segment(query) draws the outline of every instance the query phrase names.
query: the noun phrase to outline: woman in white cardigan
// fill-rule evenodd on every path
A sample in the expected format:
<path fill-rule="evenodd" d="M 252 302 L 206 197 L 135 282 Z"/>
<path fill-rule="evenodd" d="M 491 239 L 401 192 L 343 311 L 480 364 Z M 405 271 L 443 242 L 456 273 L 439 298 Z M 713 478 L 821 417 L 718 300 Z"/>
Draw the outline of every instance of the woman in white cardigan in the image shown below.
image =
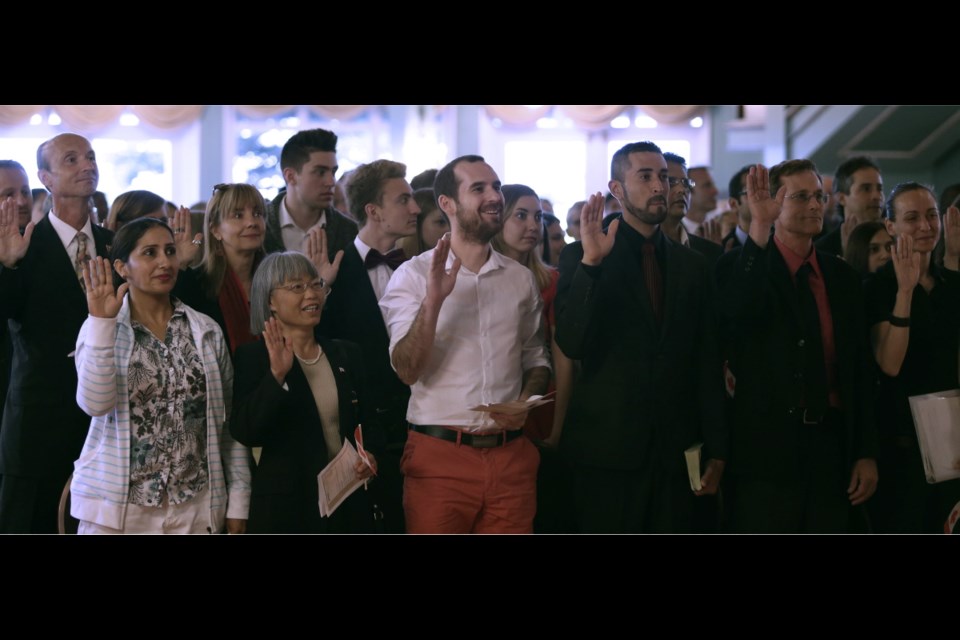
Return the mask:
<path fill-rule="evenodd" d="M 113 268 L 124 282 L 116 290 L 110 261 L 100 258 L 83 265 L 83 276 L 90 315 L 82 327 L 77 341 L 78 405 L 94 419 L 71 482 L 71 515 L 81 521 L 77 533 L 220 533 L 225 525 L 229 534 L 245 531 L 250 495 L 249 451 L 231 438 L 225 423 L 230 411 L 233 371 L 222 333 L 215 321 L 187 306 L 171 295 L 180 268 L 173 233 L 164 221 L 144 217 L 128 224 L 116 234 L 111 253 Z"/>

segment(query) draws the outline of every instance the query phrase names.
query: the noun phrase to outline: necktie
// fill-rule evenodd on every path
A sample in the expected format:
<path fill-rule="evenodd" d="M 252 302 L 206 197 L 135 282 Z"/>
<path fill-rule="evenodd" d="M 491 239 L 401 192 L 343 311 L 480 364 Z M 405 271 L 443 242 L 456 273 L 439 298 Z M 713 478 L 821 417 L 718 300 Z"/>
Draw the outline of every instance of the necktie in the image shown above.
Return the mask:
<path fill-rule="evenodd" d="M 646 241 L 642 246 L 642 270 L 645 284 L 650 297 L 651 304 L 658 326 L 662 326 L 662 315 L 663 287 L 662 276 L 655 252 L 655 248 L 652 241 Z"/>
<path fill-rule="evenodd" d="M 74 261 L 75 271 L 81 286 L 85 290 L 82 267 L 88 261 L 87 248 L 87 237 L 85 233 L 81 231 L 76 235 L 77 246 L 77 250 Z"/>
<path fill-rule="evenodd" d="M 367 254 L 364 263 L 365 268 L 369 270 L 374 268 L 381 264 L 385 264 L 393 270 L 396 270 L 407 259 L 405 254 L 402 249 L 396 249 L 389 252 L 385 255 L 375 249 L 371 249 Z"/>
<path fill-rule="evenodd" d="M 820 325 L 820 317 L 818 305 L 809 284 L 809 277 L 814 272 L 809 262 L 805 262 L 798 271 L 796 277 L 798 298 L 805 333 L 803 374 L 804 378 L 804 400 L 807 417 L 811 419 L 820 419 L 828 407 L 828 394 L 826 370 Z"/>

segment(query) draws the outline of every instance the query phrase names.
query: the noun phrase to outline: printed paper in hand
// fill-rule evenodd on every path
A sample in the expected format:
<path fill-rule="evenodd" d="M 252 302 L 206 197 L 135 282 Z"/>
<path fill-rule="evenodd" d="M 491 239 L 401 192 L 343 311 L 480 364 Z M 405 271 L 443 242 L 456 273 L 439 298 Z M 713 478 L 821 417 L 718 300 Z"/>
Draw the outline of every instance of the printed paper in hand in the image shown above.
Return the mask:
<path fill-rule="evenodd" d="M 360 487 L 364 485 L 365 481 L 357 477 L 355 469 L 356 462 L 360 459 L 356 449 L 346 438 L 340 451 L 334 458 L 318 475 L 319 510 L 322 516 L 329 516 L 339 507 L 342 502 Z"/>

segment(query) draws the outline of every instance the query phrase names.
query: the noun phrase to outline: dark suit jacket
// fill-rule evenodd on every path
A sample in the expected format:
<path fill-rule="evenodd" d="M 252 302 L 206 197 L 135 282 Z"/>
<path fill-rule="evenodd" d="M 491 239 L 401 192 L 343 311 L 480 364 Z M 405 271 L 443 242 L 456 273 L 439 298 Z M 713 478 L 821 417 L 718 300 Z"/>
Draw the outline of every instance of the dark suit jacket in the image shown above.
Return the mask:
<path fill-rule="evenodd" d="M 721 243 L 722 249 L 726 252 L 742 246 L 742 245 L 736 233 L 737 228 L 735 228 L 723 238 Z"/>
<path fill-rule="evenodd" d="M 0 473 L 30 477 L 63 477 L 64 482 L 71 472 L 85 440 L 90 420 L 76 402 L 77 376 L 73 354 L 80 328 L 88 314 L 86 298 L 75 273 L 73 264 L 47 215 L 35 227 L 28 251 L 15 270 L 0 267 L 0 316 L 8 318 L 13 354 L 13 370 L 0 433 Z M 107 256 L 113 233 L 94 225 L 93 232 L 97 256 Z"/>
<path fill-rule="evenodd" d="M 732 412 L 730 457 L 727 474 L 774 480 L 800 471 L 798 432 L 789 411 L 802 406 L 803 388 L 798 376 L 803 370 L 802 320 L 792 277 L 772 237 L 763 250 L 750 239 L 743 248 L 727 252 L 719 261 L 716 272 L 723 320 L 730 340 L 726 350 L 736 382 Z M 865 321 L 861 277 L 854 269 L 838 258 L 817 250 L 817 259 L 822 271 L 830 304 L 837 353 L 839 394 L 843 407 L 846 456 L 851 466 L 859 458 L 876 458 L 877 438 L 873 407 L 874 380 Z"/>
<path fill-rule="evenodd" d="M 716 263 L 720 256 L 724 254 L 724 249 L 719 244 L 696 235 L 688 234 L 691 249 L 704 256 L 707 262 L 708 273 L 712 274 Z"/>
<path fill-rule="evenodd" d="M 344 250 L 351 244 L 358 233 L 358 223 L 331 207 L 326 210 L 326 228 L 328 251 L 331 261 L 339 250 Z M 282 236 L 279 218 L 279 207 L 287 192 L 283 189 L 279 194 L 269 205 L 266 214 L 266 235 L 264 243 L 264 248 L 267 253 L 272 253 L 286 250 Z"/>
<path fill-rule="evenodd" d="M 828 253 L 835 256 L 842 257 L 843 253 L 842 243 L 841 228 L 839 226 L 824 235 L 815 242 L 816 247 L 819 252 Z"/>
<path fill-rule="evenodd" d="M 290 391 L 282 389 L 270 372 L 269 357 L 265 344 L 260 341 L 241 346 L 235 353 L 234 403 L 230 423 L 231 435 L 245 446 L 263 448 L 259 464 L 253 471 L 252 492 L 248 531 L 254 533 L 372 532 L 371 510 L 365 490 L 360 489 L 343 504 L 331 518 L 323 519 L 319 516 L 317 475 L 328 463 L 328 452 L 314 398 L 300 364 L 296 359 L 285 381 Z M 364 445 L 375 456 L 383 450 L 383 434 L 365 402 L 362 356 L 359 347 L 353 343 L 322 339 L 320 344 L 332 368 L 338 390 L 340 434 L 354 444 L 354 429 L 358 423 L 363 425 Z"/>
<path fill-rule="evenodd" d="M 210 298 L 205 291 L 203 272 L 198 266 L 180 270 L 177 276 L 177 281 L 172 293 L 186 305 L 212 318 L 219 326 L 225 338 L 229 336 L 224 316 L 217 298 Z"/>
<path fill-rule="evenodd" d="M 360 345 L 363 352 L 364 368 L 367 379 L 370 401 L 391 442 L 401 442 L 405 440 L 405 422 L 410 390 L 398 377 L 391 365 L 389 351 L 389 338 L 373 287 L 356 246 L 351 242 L 346 249 L 333 291 L 327 300 L 318 329 L 318 335 L 352 341 Z"/>
<path fill-rule="evenodd" d="M 665 472 L 685 475 L 684 450 L 698 441 L 705 441 L 704 456 L 725 459 L 727 446 L 722 410 L 722 370 L 717 347 L 713 286 L 702 255 L 664 238 L 665 299 L 663 327 L 657 329 L 639 262 L 626 241 L 627 224 L 621 224 L 612 251 L 593 276 L 581 263 L 583 253 L 581 243 L 570 244 L 562 253 L 556 307 L 556 341 L 568 357 L 581 361 L 581 373 L 572 393 L 560 443 L 561 451 L 575 463 L 605 469 L 635 470 L 655 467 Z"/>

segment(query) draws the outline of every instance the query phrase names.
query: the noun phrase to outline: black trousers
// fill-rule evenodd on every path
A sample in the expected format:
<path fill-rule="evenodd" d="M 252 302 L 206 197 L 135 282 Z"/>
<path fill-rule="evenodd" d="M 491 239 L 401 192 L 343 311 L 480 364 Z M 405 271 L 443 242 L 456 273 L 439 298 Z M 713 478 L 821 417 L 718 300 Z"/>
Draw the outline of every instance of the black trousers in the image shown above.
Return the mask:
<path fill-rule="evenodd" d="M 70 473 L 61 476 L 37 478 L 8 475 L 0 475 L 0 533 L 37 533 L 54 534 L 58 533 L 58 507 L 63 490 Z"/>
<path fill-rule="evenodd" d="M 693 529 L 694 496 L 686 473 L 667 473 L 657 469 L 629 470 L 612 470 L 578 466 L 574 469 L 573 486 L 573 501 L 579 533 L 690 533 Z"/>
<path fill-rule="evenodd" d="M 725 479 L 725 505 L 728 509 L 730 531 L 736 533 L 848 533 L 851 509 L 846 490 L 849 484 L 851 470 L 847 468 L 844 452 L 842 412 L 829 410 L 823 424 L 804 424 L 799 411 L 796 419 L 791 421 L 789 428 L 797 429 L 800 448 L 796 465 L 785 465 L 787 470 L 781 476 L 774 479 L 728 475 Z"/>

